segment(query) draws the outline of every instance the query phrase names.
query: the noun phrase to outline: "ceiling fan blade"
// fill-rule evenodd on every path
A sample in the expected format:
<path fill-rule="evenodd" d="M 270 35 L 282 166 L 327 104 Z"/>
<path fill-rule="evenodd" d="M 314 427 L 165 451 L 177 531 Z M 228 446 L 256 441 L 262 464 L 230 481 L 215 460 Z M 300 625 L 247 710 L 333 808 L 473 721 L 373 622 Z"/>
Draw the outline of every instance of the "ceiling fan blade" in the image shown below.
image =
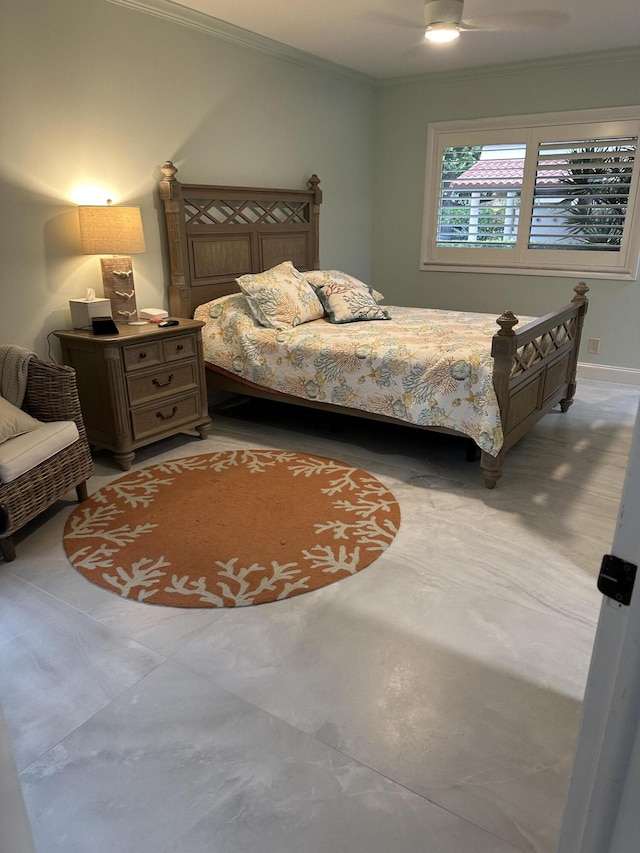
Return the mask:
<path fill-rule="evenodd" d="M 559 26 L 569 21 L 569 14 L 540 10 L 538 11 L 515 13 L 500 15 L 487 15 L 476 18 L 462 19 L 460 26 L 462 30 L 507 30 L 530 29 L 547 29 Z"/>

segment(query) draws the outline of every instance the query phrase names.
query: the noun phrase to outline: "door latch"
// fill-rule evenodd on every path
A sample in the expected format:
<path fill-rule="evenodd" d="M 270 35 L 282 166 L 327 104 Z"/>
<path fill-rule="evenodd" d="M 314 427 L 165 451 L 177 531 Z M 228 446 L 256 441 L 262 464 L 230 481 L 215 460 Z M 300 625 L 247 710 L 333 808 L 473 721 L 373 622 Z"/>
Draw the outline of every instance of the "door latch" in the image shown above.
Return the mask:
<path fill-rule="evenodd" d="M 602 594 L 613 599 L 621 604 L 630 605 L 637 569 L 636 565 L 612 555 L 604 555 L 597 583 L 597 587 Z"/>

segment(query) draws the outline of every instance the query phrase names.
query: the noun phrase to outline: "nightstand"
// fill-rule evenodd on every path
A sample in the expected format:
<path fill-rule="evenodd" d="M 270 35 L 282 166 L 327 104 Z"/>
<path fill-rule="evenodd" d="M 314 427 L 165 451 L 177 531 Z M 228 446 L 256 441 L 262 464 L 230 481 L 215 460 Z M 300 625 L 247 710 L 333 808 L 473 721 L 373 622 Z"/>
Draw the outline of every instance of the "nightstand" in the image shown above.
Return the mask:
<path fill-rule="evenodd" d="M 177 326 L 161 328 L 151 323 L 144 326 L 119 325 L 119 334 L 99 336 L 84 330 L 60 330 L 53 333 L 60 339 L 64 363 L 75 368 L 83 417 L 90 444 L 112 451 L 117 462 L 123 470 L 129 470 L 135 457 L 135 450 L 158 440 L 180 433 L 197 431 L 203 440 L 208 434 L 212 424 L 208 414 L 205 373 L 202 353 L 201 322 L 182 318 Z"/>

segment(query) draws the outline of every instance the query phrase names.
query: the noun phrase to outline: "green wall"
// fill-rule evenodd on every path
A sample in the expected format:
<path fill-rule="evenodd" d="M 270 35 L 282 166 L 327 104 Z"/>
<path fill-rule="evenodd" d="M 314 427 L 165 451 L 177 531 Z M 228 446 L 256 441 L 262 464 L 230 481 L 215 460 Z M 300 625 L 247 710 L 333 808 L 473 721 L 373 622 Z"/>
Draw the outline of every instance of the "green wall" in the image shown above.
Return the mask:
<path fill-rule="evenodd" d="M 530 315 L 541 315 L 570 301 L 577 278 L 423 271 L 419 269 L 427 126 L 429 122 L 629 105 L 640 103 L 640 50 L 612 57 L 603 55 L 533 66 L 507 67 L 387 82 L 380 86 L 377 100 L 374 205 L 374 239 L 372 284 L 388 296 L 389 303 L 499 313 L 506 309 Z M 590 304 L 583 341 L 590 336 L 602 339 L 599 356 L 587 355 L 584 342 L 580 361 L 640 369 L 640 281 L 593 280 L 584 277 L 590 287 Z"/>
<path fill-rule="evenodd" d="M 148 252 L 133 257 L 138 306 L 166 306 L 167 266 L 161 239 L 162 222 L 156 187 L 163 161 L 173 159 L 184 182 L 303 187 L 312 173 L 318 173 L 326 198 L 321 217 L 321 257 L 323 264 L 351 270 L 357 276 L 369 279 L 371 259 L 374 86 L 369 79 L 291 54 L 291 58 L 218 37 L 209 32 L 102 0 L 24 0 L 3 4 L 0 55 L 0 343 L 16 343 L 46 355 L 48 332 L 70 326 L 68 299 L 82 297 L 90 286 L 102 295 L 99 258 L 79 254 L 75 190 L 86 183 L 101 186 L 100 199 L 140 204 Z M 192 23 L 206 20 L 192 13 Z"/>
<path fill-rule="evenodd" d="M 371 79 L 258 39 L 239 40 L 212 33 L 210 20 L 162 0 L 152 0 L 158 15 L 106 0 L 22 0 L 4 4 L 0 49 L 0 342 L 15 342 L 47 355 L 49 332 L 69 326 L 68 299 L 84 296 L 87 286 L 102 292 L 98 259 L 79 254 L 75 191 L 86 183 L 101 187 L 98 198 L 141 205 L 148 252 L 133 258 L 139 306 L 166 306 L 167 264 L 162 237 L 163 222 L 156 189 L 161 163 L 173 159 L 184 182 L 300 187 L 316 171 L 325 194 L 321 217 L 321 264 L 346 270 L 383 290 L 389 302 L 500 313 L 507 308 L 526 314 L 540 314 L 569 300 L 574 282 L 570 278 L 419 271 L 427 123 L 433 121 L 637 104 L 640 51 L 568 61 L 374 83 Z M 592 292 L 585 337 L 601 338 L 600 356 L 580 355 L 583 361 L 630 368 L 640 368 L 640 282 L 588 280 Z M 186 26 L 171 19 L 170 11 L 186 15 Z"/>

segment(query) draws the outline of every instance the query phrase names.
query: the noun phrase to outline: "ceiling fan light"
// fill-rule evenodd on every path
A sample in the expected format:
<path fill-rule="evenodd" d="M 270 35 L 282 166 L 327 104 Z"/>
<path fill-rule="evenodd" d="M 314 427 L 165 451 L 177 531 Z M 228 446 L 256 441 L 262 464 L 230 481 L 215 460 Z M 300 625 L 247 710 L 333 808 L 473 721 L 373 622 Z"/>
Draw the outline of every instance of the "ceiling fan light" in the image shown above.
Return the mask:
<path fill-rule="evenodd" d="M 427 26 L 425 32 L 425 39 L 435 43 L 445 43 L 450 42 L 458 38 L 460 34 L 460 27 L 453 23 L 435 23 Z"/>

